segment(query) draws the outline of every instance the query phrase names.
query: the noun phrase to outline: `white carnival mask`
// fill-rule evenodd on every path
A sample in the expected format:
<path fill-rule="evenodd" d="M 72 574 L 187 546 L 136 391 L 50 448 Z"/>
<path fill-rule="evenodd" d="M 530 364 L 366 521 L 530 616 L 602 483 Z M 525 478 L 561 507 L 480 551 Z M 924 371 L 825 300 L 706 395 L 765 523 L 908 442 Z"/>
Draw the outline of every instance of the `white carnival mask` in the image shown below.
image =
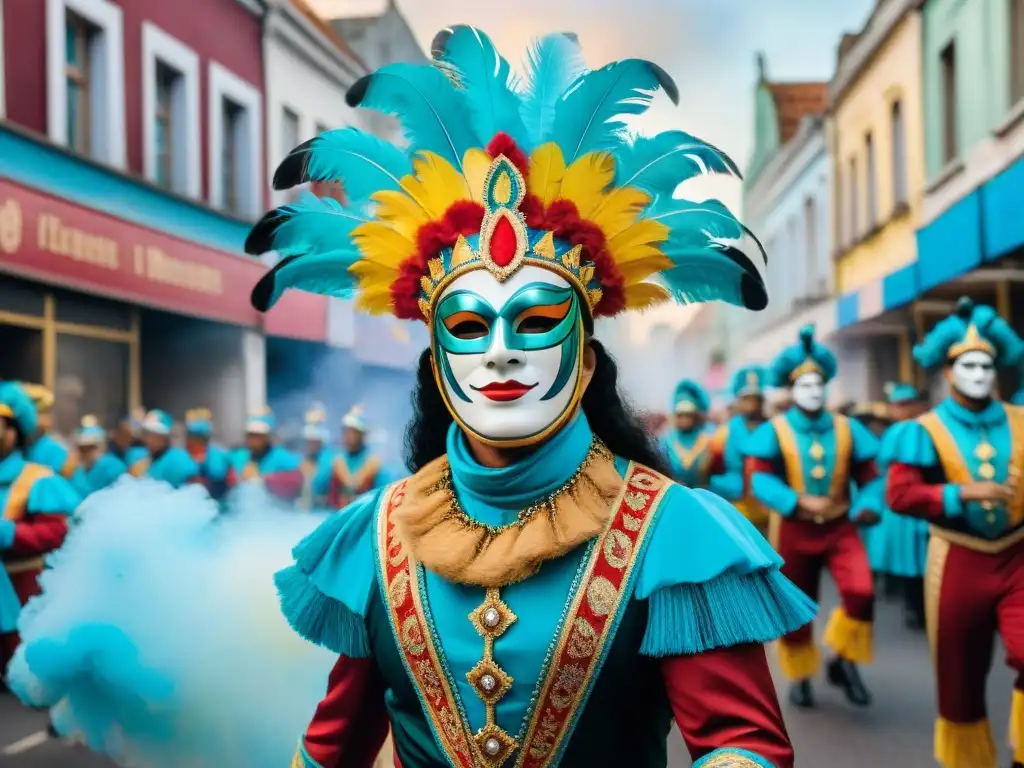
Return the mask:
<path fill-rule="evenodd" d="M 821 374 L 815 371 L 809 371 L 798 376 L 791 386 L 791 395 L 793 403 L 804 412 L 815 413 L 824 408 L 825 398 L 825 382 Z"/>
<path fill-rule="evenodd" d="M 991 396 L 995 386 L 996 378 L 996 371 L 993 357 L 985 351 L 969 351 L 962 354 L 955 359 L 951 367 L 951 381 L 953 388 L 965 397 L 976 400 L 983 400 Z"/>
<path fill-rule="evenodd" d="M 473 270 L 454 279 L 439 297 L 433 311 L 432 343 L 435 377 L 448 408 L 463 429 L 487 444 L 505 447 L 528 445 L 541 441 L 565 424 L 580 402 L 584 331 L 580 298 L 568 281 L 552 271 L 528 264 L 502 283 L 485 270 Z"/>

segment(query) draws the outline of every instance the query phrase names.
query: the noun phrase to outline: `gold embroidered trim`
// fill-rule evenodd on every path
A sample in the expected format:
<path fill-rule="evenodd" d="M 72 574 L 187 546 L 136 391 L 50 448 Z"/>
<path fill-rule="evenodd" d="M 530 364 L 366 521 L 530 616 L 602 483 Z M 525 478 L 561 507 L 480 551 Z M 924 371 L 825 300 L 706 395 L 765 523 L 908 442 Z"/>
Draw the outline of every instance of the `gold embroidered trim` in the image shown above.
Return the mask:
<path fill-rule="evenodd" d="M 950 542 L 932 535 L 929 540 L 926 558 L 926 564 L 924 580 L 926 629 L 934 667 L 938 665 L 938 635 L 941 592 L 945 568 L 950 548 Z"/>
<path fill-rule="evenodd" d="M 805 481 L 801 456 L 794 431 L 786 418 L 781 415 L 772 418 L 771 423 L 774 428 L 782 457 L 788 485 L 798 494 L 806 493 Z"/>
<path fill-rule="evenodd" d="M 852 439 L 851 428 L 847 417 L 837 414 L 833 418 L 833 429 L 835 436 L 835 458 L 832 473 L 832 481 L 829 496 L 835 500 L 849 498 L 849 486 L 852 462 Z"/>
<path fill-rule="evenodd" d="M 701 768 L 763 768 L 760 764 L 746 756 L 735 753 L 725 752 L 714 756 L 708 761 L 701 764 Z"/>
<path fill-rule="evenodd" d="M 682 445 L 678 438 L 673 438 L 672 442 L 674 451 L 684 470 L 688 472 L 698 459 L 702 459 L 704 464 L 708 463 L 711 457 L 705 452 L 711 442 L 711 438 L 706 432 L 702 432 L 698 437 L 692 448 L 688 449 Z"/>
<path fill-rule="evenodd" d="M 414 558 L 432 572 L 457 583 L 487 587 L 502 587 L 532 576 L 543 563 L 561 556 L 601 533 L 614 511 L 612 504 L 622 485 L 622 479 L 616 471 L 611 453 L 596 440 L 587 458 L 568 481 L 554 493 L 523 511 L 514 523 L 498 527 L 486 526 L 470 519 L 458 503 L 451 484 L 447 456 L 430 463 L 407 482 L 403 504 L 394 511 L 393 520 L 398 536 L 408 547 Z"/>
<path fill-rule="evenodd" d="M 22 519 L 26 514 L 29 495 L 36 481 L 54 474 L 51 469 L 43 465 L 26 462 L 18 476 L 10 486 L 5 503 L 2 517 L 7 520 L 17 521 Z"/>

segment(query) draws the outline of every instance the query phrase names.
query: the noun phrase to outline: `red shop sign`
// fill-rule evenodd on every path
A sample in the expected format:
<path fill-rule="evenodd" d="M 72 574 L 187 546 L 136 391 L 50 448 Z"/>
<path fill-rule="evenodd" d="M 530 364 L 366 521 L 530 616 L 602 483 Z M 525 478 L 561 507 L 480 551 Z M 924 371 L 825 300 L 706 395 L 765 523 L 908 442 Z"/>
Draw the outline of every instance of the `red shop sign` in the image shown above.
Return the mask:
<path fill-rule="evenodd" d="M 208 248 L 142 227 L 0 179 L 0 270 L 28 278 L 139 304 L 221 321 L 250 326 L 258 325 L 260 315 L 249 305 L 249 292 L 265 268 L 254 260 Z"/>

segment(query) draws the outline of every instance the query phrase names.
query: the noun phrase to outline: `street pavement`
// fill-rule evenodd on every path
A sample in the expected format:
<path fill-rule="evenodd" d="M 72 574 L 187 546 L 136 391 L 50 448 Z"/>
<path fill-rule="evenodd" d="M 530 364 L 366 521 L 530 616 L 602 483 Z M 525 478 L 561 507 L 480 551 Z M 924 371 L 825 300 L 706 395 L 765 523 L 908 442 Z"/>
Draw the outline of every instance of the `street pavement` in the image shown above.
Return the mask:
<path fill-rule="evenodd" d="M 882 602 L 879 606 L 877 627 L 876 664 L 864 670 L 864 679 L 875 695 L 874 707 L 860 711 L 847 706 L 840 693 L 821 682 L 816 686 L 819 708 L 809 713 L 786 708 L 786 719 L 797 753 L 797 768 L 934 768 L 931 752 L 932 727 L 934 718 L 931 668 L 925 634 L 904 629 L 898 605 Z M 78 746 L 45 739 L 45 715 L 18 707 L 10 695 L 0 696 L 0 765 L 4 768 L 110 768 L 110 764 Z M 1003 654 L 998 651 L 989 684 L 990 717 L 998 741 L 1004 741 L 1013 675 L 1002 665 Z M 692 764 L 677 733 L 673 732 L 670 744 L 670 768 L 687 768 Z M 826 592 L 823 613 L 835 604 L 834 592 Z M 1004 765 L 1010 765 L 1010 753 L 1004 748 Z M 780 681 L 780 697 L 785 703 L 785 685 Z"/>

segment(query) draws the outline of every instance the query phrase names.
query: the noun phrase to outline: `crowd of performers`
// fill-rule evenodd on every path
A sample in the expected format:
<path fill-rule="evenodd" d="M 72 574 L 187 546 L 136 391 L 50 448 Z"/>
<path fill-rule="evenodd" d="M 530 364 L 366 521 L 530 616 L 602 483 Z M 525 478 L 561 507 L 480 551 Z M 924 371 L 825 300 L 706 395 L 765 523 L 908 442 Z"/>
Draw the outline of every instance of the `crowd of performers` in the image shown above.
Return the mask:
<path fill-rule="evenodd" d="M 172 418 L 156 411 L 118 428 L 109 443 L 93 419 L 83 423 L 75 460 L 42 441 L 36 404 L 17 384 L 0 384 L 1 620 L 11 660 L 6 683 L 25 703 L 50 710 L 54 728 L 125 765 L 367 768 L 380 760 L 405 768 L 666 766 L 666 735 L 673 720 L 699 768 L 793 768 L 796 760 L 764 649 L 775 642 L 791 705 L 810 709 L 823 659 L 813 629 L 822 570 L 830 571 L 841 597 L 822 629 L 826 677 L 858 708 L 872 703 L 859 669 L 874 659 L 872 565 L 925 588 L 923 602 L 939 685 L 935 756 L 942 768 L 996 768 L 997 754 L 985 710 L 984 686 L 995 632 L 1003 637 L 1011 667 L 1024 671 L 1024 489 L 1017 477 L 1024 455 L 1024 412 L 997 397 L 996 370 L 1020 365 L 1024 343 L 992 309 L 965 301 L 914 349 L 918 363 L 947 377 L 950 395 L 933 408 L 905 384 L 889 388 L 889 408 L 847 416 L 824 407 L 838 361 L 808 328 L 770 364 L 736 373 L 732 418 L 713 433 L 704 425 L 708 395 L 692 381 L 676 388 L 673 427 L 659 445 L 623 402 L 615 362 L 594 335 L 596 319 L 666 303 L 720 300 L 751 311 L 766 307 L 765 255 L 756 238 L 718 201 L 691 202 L 672 196 L 679 183 L 699 173 L 737 174 L 736 165 L 716 148 L 680 131 L 643 139 L 624 133 L 621 115 L 642 113 L 659 90 L 677 102 L 679 91 L 663 69 L 636 58 L 587 71 L 575 35 L 551 34 L 532 47 L 522 86 L 484 32 L 459 25 L 437 35 L 430 65 L 392 64 L 356 83 L 347 102 L 398 116 L 407 140 L 401 149 L 353 128 L 326 132 L 294 150 L 273 177 L 278 189 L 345 178 L 347 203 L 307 196 L 267 214 L 249 235 L 248 252 L 282 257 L 252 291 L 253 306 L 264 312 L 289 288 L 355 299 L 362 310 L 426 323 L 432 342 L 420 359 L 407 438 L 408 476 L 383 483 L 350 418 L 341 450 L 329 449 L 322 409 L 310 412 L 305 458 L 275 445 L 272 414 L 251 419 L 245 448 L 228 453 L 212 444 L 209 413 L 189 414 L 185 446 L 171 445 Z M 1013 705 L 1014 766 L 1024 766 L 1024 673 Z M 789 406 L 766 418 L 763 395 L 768 385 L 787 389 Z M 326 511 L 296 515 L 294 501 Z"/>

